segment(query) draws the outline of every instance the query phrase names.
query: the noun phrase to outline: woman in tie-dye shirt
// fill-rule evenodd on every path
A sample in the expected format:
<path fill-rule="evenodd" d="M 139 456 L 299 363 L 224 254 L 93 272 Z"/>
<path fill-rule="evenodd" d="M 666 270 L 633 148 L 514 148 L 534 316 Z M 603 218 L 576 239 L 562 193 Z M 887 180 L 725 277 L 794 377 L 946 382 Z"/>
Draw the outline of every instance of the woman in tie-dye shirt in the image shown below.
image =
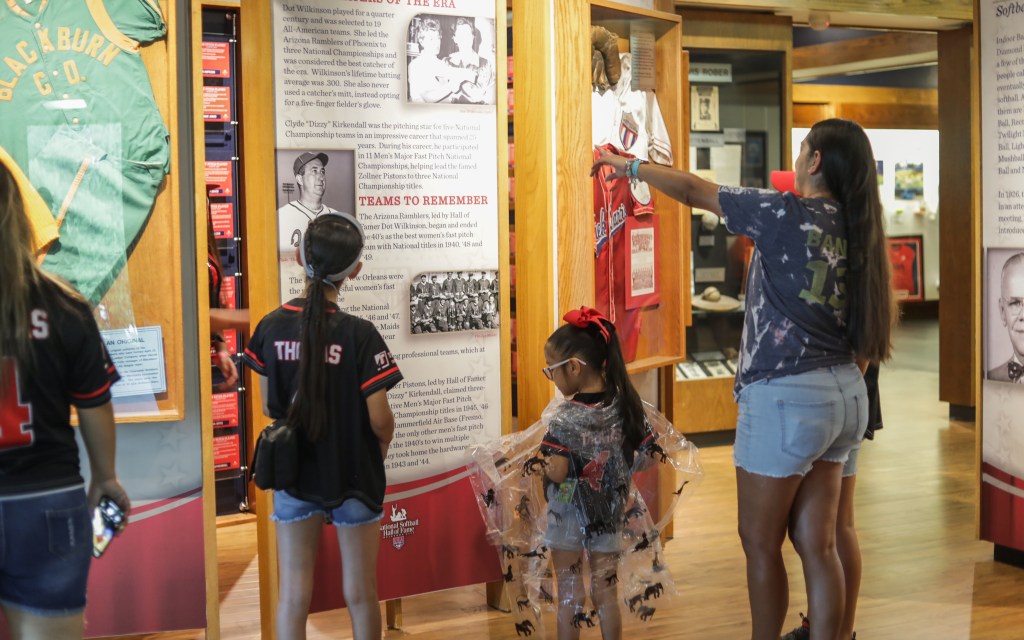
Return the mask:
<path fill-rule="evenodd" d="M 864 130 L 852 121 L 833 119 L 817 123 L 802 143 L 795 165 L 796 191 L 804 195 L 716 185 L 687 172 L 604 154 L 594 166 L 611 165 L 615 170 L 611 177 L 645 181 L 680 202 L 719 214 L 731 232 L 750 236 L 756 246 L 747 282 L 746 312 L 735 391 L 739 409 L 734 456 L 737 473 L 740 534 L 746 556 L 754 640 L 777 640 L 784 624 L 788 602 L 788 583 L 781 550 L 788 531 L 802 560 L 815 636 L 836 638 L 844 613 L 843 570 L 835 549 L 836 516 L 844 463 L 859 445 L 867 425 L 867 400 L 861 367 L 889 358 L 894 311 L 874 157 Z"/>

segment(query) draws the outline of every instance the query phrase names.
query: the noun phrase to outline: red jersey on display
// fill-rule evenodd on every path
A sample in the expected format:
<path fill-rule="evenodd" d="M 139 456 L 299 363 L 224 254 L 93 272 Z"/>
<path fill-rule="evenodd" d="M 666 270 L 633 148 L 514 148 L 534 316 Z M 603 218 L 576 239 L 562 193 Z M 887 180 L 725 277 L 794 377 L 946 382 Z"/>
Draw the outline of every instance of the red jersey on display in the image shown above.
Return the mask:
<path fill-rule="evenodd" d="M 654 210 L 650 200 L 642 203 L 635 197 L 629 180 L 622 179 L 611 181 L 605 179 L 613 170 L 607 166 L 602 166 L 599 173 L 594 177 L 595 249 L 595 308 L 611 320 L 617 328 L 625 361 L 630 362 L 635 358 L 641 323 L 640 309 L 626 310 L 627 285 L 626 253 L 629 249 L 626 239 L 625 224 L 627 217 L 652 214 Z M 603 145 L 600 149 L 630 159 L 635 157 L 623 152 L 610 145 Z M 595 161 L 600 153 L 595 149 Z"/>
<path fill-rule="evenodd" d="M 110 359 L 87 303 L 67 296 L 57 285 L 45 280 L 40 285 L 46 292 L 33 294 L 30 330 L 34 360 L 33 367 L 16 366 L 11 358 L 0 360 L 5 373 L 0 391 L 0 495 L 12 495 L 71 486 L 81 483 L 78 446 L 70 422 L 70 407 L 93 408 L 111 401 L 110 388 L 120 377 Z M 65 297 L 64 301 L 46 303 L 59 297 Z"/>
<path fill-rule="evenodd" d="M 891 243 L 889 249 L 890 260 L 892 267 L 893 288 L 898 292 L 913 296 L 917 294 L 917 283 L 918 279 L 917 268 L 917 253 L 913 247 L 903 243 Z"/>

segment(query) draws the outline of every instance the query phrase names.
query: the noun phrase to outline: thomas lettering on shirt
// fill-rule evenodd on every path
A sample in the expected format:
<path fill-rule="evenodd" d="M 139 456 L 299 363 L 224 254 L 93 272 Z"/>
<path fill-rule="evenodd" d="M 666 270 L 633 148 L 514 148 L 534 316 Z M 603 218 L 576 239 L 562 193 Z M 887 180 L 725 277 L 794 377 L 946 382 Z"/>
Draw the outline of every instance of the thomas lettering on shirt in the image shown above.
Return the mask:
<path fill-rule="evenodd" d="M 297 361 L 300 359 L 301 343 L 298 341 L 283 340 L 274 342 L 276 356 L 279 361 Z M 338 344 L 328 344 L 325 349 L 325 360 L 327 364 L 336 365 L 341 362 L 342 349 L 342 345 Z"/>

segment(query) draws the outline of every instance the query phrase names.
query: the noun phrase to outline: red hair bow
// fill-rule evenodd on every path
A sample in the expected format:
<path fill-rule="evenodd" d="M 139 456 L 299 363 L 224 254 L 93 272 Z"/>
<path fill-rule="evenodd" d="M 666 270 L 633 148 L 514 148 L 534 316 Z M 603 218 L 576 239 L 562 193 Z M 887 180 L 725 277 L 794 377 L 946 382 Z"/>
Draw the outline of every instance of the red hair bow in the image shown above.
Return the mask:
<path fill-rule="evenodd" d="M 563 316 L 563 320 L 572 325 L 581 328 L 586 328 L 591 324 L 596 325 L 599 329 L 606 342 L 610 342 L 610 332 L 604 322 L 611 322 L 597 310 L 586 306 L 582 306 L 577 310 L 572 310 L 568 312 Z"/>

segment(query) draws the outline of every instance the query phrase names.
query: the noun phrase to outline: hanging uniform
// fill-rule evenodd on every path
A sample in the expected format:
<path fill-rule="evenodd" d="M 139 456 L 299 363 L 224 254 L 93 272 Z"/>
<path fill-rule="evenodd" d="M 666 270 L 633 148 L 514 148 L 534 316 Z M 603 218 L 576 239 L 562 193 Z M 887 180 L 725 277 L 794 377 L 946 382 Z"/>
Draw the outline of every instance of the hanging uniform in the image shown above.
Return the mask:
<path fill-rule="evenodd" d="M 653 214 L 654 210 L 649 195 L 645 202 L 637 198 L 638 189 L 632 188 L 631 181 L 625 179 L 610 181 L 605 179 L 612 171 L 610 166 L 602 166 L 599 173 L 593 178 L 594 188 L 595 260 L 595 308 L 611 320 L 618 330 L 625 361 L 630 362 L 635 358 L 641 323 L 640 309 L 626 309 L 626 299 L 628 283 L 626 269 L 626 252 L 630 249 L 626 240 L 625 224 L 628 217 Z M 634 158 L 610 145 L 599 148 L 627 158 Z M 600 156 L 599 151 L 595 150 L 595 160 Z"/>
<path fill-rule="evenodd" d="M 42 267 L 67 279 L 95 306 L 123 269 L 148 220 L 158 190 L 169 169 L 169 135 L 158 110 L 139 46 L 165 36 L 166 27 L 157 0 L 122 0 L 109 7 L 102 1 L 8 0 L 0 6 L 0 121 L 0 142 L 27 175 L 52 212 L 60 236 L 49 248 Z"/>
<path fill-rule="evenodd" d="M 673 151 L 668 131 L 654 92 L 647 90 L 631 90 L 631 53 L 621 53 L 622 75 L 614 90 L 618 100 L 612 132 L 607 136 L 615 147 L 640 159 L 670 166 L 673 161 Z"/>

